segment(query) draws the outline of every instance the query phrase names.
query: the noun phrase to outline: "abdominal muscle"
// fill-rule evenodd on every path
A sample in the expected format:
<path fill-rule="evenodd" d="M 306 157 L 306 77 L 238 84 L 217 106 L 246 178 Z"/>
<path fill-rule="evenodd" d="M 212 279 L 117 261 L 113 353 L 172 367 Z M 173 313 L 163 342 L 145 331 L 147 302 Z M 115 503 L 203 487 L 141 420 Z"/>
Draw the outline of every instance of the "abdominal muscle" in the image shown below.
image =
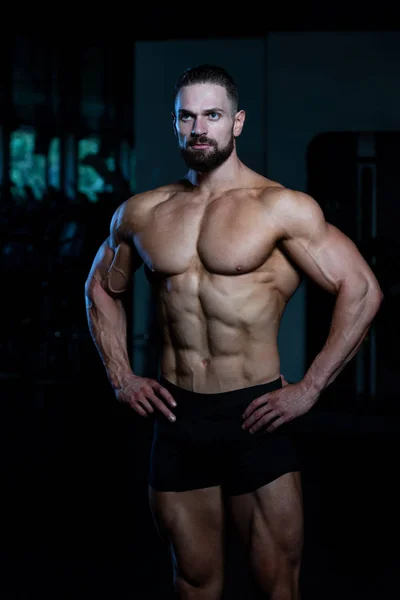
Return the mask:
<path fill-rule="evenodd" d="M 284 296 L 274 285 L 271 277 L 264 273 L 251 273 L 238 276 L 225 276 L 190 271 L 165 279 L 158 290 L 159 317 L 163 338 L 161 369 L 165 378 L 179 387 L 199 393 L 218 393 L 261 384 L 277 379 L 280 375 L 280 362 L 277 341 L 280 320 L 286 303 Z"/>

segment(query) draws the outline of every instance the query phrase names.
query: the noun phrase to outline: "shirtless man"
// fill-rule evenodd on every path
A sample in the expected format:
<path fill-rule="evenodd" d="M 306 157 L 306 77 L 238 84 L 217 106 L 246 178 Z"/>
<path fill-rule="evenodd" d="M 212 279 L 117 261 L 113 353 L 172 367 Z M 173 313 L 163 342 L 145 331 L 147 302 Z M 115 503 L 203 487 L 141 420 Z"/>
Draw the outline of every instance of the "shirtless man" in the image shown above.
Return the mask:
<path fill-rule="evenodd" d="M 207 65 L 186 70 L 175 86 L 173 126 L 182 156 L 189 169 L 183 181 L 133 196 L 119 207 L 112 218 L 110 234 L 97 253 L 85 287 L 89 327 L 117 399 L 130 405 L 138 415 L 154 417 L 154 432 L 149 471 L 149 501 L 157 529 L 171 553 L 174 587 L 179 598 L 187 600 L 219 600 L 223 591 L 224 523 L 228 513 L 243 542 L 255 580 L 270 600 L 298 600 L 303 538 L 303 514 L 299 466 L 287 423 L 306 413 L 357 352 L 380 306 L 382 294 L 376 278 L 352 241 L 326 221 L 318 203 L 305 193 L 289 189 L 250 170 L 237 158 L 236 141 L 244 126 L 245 112 L 239 109 L 236 86 L 225 70 Z M 300 382 L 288 384 L 281 375 L 277 341 L 279 324 L 286 305 L 300 283 L 301 272 L 336 297 L 329 335 L 323 347 Z M 134 271 L 143 264 L 155 291 L 163 340 L 160 381 L 133 374 L 127 352 L 125 315 L 120 297 Z"/>

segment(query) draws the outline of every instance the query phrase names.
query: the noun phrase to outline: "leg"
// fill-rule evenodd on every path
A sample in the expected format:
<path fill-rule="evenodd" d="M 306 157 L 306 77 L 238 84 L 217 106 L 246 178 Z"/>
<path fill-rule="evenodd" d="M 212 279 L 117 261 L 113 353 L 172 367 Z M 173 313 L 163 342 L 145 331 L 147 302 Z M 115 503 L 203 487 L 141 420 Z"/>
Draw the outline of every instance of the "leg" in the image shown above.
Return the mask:
<path fill-rule="evenodd" d="M 224 560 L 224 523 L 223 502 L 220 485 L 203 489 L 176 492 L 172 491 L 156 491 L 149 485 L 149 495 L 150 505 L 156 527 L 161 538 L 167 545 L 171 554 L 173 570 L 174 586 L 178 597 L 183 600 L 219 600 L 222 594 L 223 586 Z"/>
<path fill-rule="evenodd" d="M 303 546 L 303 517 L 301 485 L 299 472 L 291 472 L 283 475 L 263 486 L 253 492 L 232 496 L 228 499 L 233 521 L 246 548 L 253 573 L 262 590 L 269 594 L 270 600 L 300 600 L 299 587 L 299 579 L 301 558 Z"/>

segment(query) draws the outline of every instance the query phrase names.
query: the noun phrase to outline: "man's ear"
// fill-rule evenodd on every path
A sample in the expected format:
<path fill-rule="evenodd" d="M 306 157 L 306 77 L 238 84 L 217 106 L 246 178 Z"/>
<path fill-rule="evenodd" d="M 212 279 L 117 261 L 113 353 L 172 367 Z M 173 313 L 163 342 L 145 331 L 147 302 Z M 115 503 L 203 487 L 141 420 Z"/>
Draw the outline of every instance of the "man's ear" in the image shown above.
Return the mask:
<path fill-rule="evenodd" d="M 177 136 L 176 127 L 176 116 L 174 112 L 171 113 L 171 114 L 173 125 L 173 127 L 174 135 Z"/>
<path fill-rule="evenodd" d="M 233 132 L 235 137 L 238 137 L 241 133 L 243 128 L 246 115 L 245 110 L 241 110 L 236 113 L 234 120 L 234 125 Z"/>

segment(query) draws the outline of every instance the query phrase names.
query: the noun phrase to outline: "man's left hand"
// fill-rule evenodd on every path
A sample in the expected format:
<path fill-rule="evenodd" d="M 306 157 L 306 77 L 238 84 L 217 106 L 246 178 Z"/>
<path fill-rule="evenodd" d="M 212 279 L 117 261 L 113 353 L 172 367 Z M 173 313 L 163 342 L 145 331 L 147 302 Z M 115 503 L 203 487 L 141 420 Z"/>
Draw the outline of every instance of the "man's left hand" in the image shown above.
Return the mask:
<path fill-rule="evenodd" d="M 302 382 L 294 384 L 289 384 L 281 374 L 283 387 L 279 389 L 260 396 L 251 402 L 242 415 L 245 420 L 242 427 L 253 433 L 263 428 L 268 432 L 272 432 L 281 425 L 290 421 L 308 412 L 315 403 L 318 398 L 311 390 L 307 390 Z"/>

